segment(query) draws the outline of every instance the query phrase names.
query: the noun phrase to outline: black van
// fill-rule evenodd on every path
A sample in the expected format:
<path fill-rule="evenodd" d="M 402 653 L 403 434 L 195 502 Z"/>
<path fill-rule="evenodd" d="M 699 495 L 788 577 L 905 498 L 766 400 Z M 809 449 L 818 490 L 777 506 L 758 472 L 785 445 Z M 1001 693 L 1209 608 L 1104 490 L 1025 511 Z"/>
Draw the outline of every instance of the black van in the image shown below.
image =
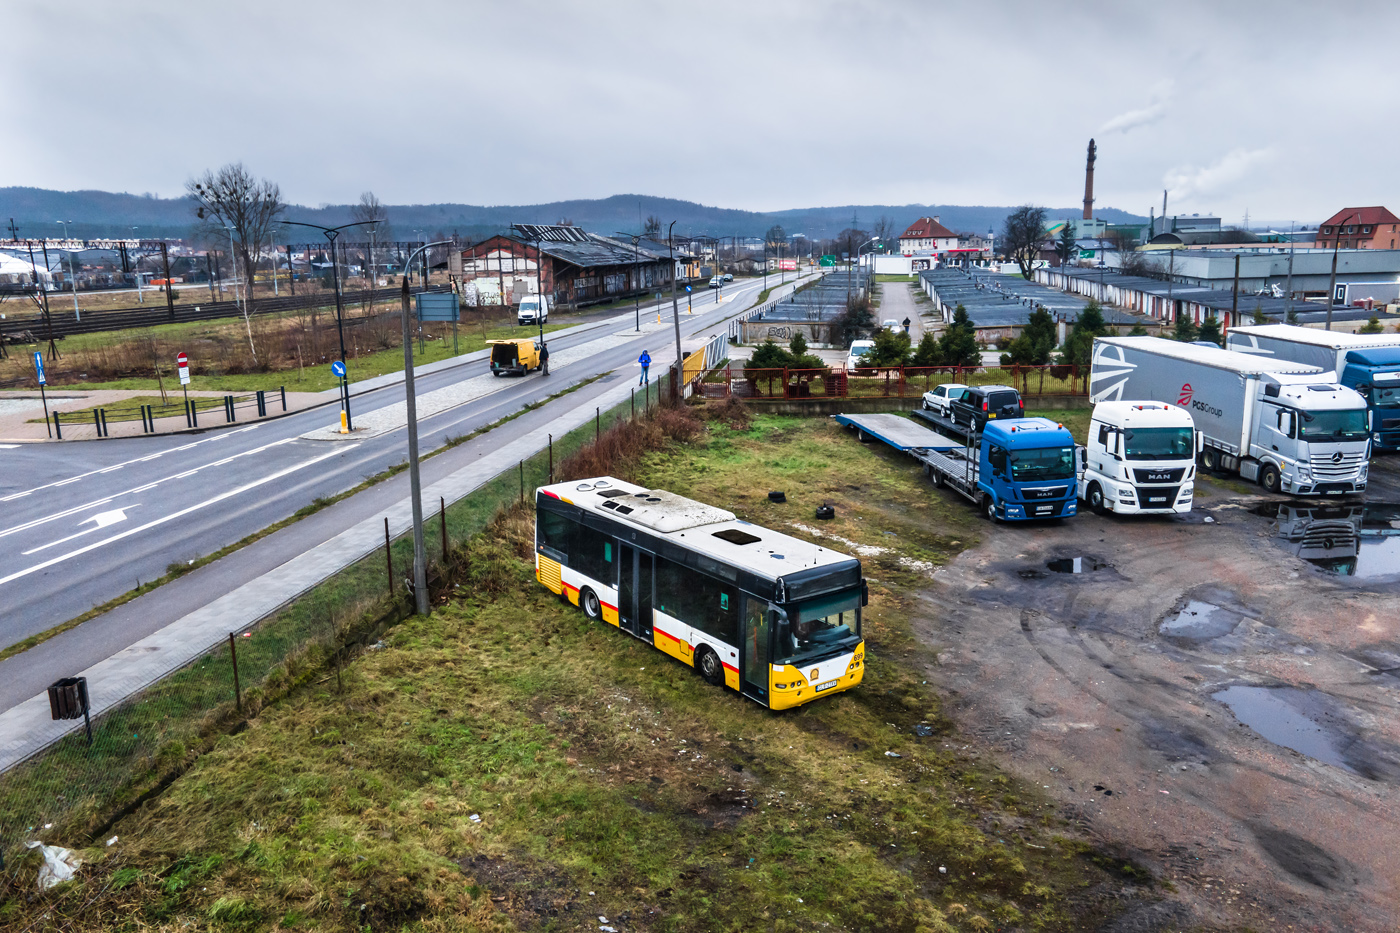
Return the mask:
<path fill-rule="evenodd" d="M 1016 389 L 1003 385 L 984 385 L 964 388 L 960 397 L 952 399 L 950 403 L 950 416 L 955 424 L 964 424 L 974 431 L 981 431 L 989 419 L 1024 418 L 1024 403 Z"/>

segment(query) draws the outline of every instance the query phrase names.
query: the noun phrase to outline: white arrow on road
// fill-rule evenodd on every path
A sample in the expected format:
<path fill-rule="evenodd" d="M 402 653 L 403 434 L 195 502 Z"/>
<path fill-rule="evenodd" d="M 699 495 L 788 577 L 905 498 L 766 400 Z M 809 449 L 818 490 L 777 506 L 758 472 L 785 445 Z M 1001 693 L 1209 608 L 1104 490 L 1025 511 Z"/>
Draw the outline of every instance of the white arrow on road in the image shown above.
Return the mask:
<path fill-rule="evenodd" d="M 94 526 L 66 537 L 21 553 L 26 556 L 66 542 L 100 529 L 105 528 L 126 520 L 125 509 L 121 508 L 98 513 L 80 522 L 81 526 L 92 522 Z M 137 508 L 138 503 L 125 508 Z"/>

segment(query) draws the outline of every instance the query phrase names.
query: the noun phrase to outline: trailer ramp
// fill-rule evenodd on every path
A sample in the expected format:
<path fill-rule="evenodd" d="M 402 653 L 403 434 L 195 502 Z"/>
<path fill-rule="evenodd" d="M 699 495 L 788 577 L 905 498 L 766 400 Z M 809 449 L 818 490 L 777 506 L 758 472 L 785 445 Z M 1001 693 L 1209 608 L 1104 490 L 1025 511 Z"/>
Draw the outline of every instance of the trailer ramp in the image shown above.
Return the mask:
<path fill-rule="evenodd" d="M 863 435 L 879 440 L 901 451 L 907 451 L 920 449 L 941 450 L 964 449 L 965 441 L 952 439 L 914 422 L 908 418 L 894 414 L 838 414 L 833 416 L 837 423 L 854 428 Z"/>

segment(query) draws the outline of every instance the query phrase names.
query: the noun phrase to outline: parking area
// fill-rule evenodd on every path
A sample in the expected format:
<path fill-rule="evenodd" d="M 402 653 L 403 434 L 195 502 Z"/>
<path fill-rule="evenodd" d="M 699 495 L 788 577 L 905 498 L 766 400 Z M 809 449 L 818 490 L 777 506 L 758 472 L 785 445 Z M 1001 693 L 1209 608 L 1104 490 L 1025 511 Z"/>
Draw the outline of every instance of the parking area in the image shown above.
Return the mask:
<path fill-rule="evenodd" d="M 1170 518 L 1123 518 L 1085 514 L 1055 526 L 998 525 L 936 575 L 916 615 L 916 631 L 938 654 L 927 675 L 948 698 L 947 712 L 1006 767 L 1056 799 L 1067 817 L 1110 848 L 1117 847 L 1173 886 L 1155 917 L 1132 929 L 1176 929 L 1194 925 L 1280 929 L 1395 930 L 1400 924 L 1400 859 L 1394 857 L 1400 814 L 1400 536 L 1400 457 L 1376 458 L 1367 501 L 1321 503 L 1268 495 L 1237 481 L 1198 480 L 1195 512 Z"/>

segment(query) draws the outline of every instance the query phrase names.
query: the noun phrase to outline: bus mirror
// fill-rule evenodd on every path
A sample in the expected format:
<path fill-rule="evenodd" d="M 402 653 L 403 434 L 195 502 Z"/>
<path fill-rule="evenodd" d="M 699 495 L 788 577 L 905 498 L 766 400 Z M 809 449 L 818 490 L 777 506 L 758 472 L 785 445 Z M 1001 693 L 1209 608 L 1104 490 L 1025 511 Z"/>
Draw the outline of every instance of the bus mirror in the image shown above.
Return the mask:
<path fill-rule="evenodd" d="M 868 581 L 863 578 L 861 582 L 861 603 L 862 607 L 868 606 L 869 602 L 869 590 Z"/>

